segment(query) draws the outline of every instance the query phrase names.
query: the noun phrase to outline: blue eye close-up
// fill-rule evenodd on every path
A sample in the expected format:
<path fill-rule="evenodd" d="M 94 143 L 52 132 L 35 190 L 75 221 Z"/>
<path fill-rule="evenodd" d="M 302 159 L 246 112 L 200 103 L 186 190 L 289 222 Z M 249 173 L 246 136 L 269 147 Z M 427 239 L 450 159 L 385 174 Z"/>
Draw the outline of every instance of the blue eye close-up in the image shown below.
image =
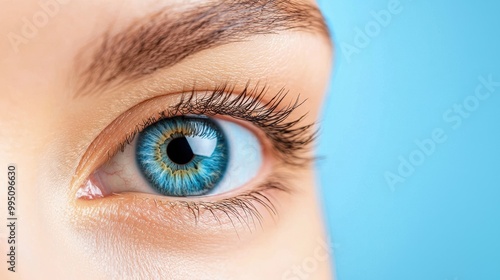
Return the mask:
<path fill-rule="evenodd" d="M 260 143 L 252 132 L 240 125 L 234 122 L 216 119 L 203 116 L 180 116 L 160 120 L 145 128 L 138 136 L 135 152 L 136 163 L 140 172 L 149 186 L 155 192 L 167 196 L 175 196 L 179 197 L 188 196 L 213 195 L 229 191 L 243 185 L 256 176 L 262 164 Z"/>
<path fill-rule="evenodd" d="M 136 150 L 139 169 L 154 189 L 161 194 L 169 196 L 190 196 L 207 194 L 221 181 L 227 168 L 229 157 L 229 149 L 226 137 L 218 124 L 209 118 L 195 117 L 175 117 L 161 120 L 146 128 L 139 136 Z"/>

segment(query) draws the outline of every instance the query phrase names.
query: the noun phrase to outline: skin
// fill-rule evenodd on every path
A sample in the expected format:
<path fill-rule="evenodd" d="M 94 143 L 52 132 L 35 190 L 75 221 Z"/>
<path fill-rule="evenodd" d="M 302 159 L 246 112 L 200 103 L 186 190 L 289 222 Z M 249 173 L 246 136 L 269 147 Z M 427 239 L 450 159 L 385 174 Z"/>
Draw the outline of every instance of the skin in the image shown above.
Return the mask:
<path fill-rule="evenodd" d="M 293 101 L 300 94 L 301 100 L 308 100 L 288 117 L 294 119 L 308 113 L 302 124 L 315 123 L 322 103 L 332 58 L 331 45 L 327 39 L 311 32 L 284 31 L 277 34 L 253 36 L 244 42 L 233 43 L 196 53 L 170 68 L 162 69 L 143 79 L 107 90 L 105 94 L 74 99 L 67 84 L 74 72 L 74 61 L 86 44 L 94 38 L 102 26 L 128 26 L 130 19 L 162 9 L 165 1 L 132 1 L 112 4 L 104 1 L 74 1 L 60 6 L 59 12 L 26 43 L 14 48 L 7 39 L 0 42 L 0 127 L 1 181 L 6 182 L 7 165 L 14 163 L 17 168 L 17 221 L 16 273 L 8 271 L 4 261 L 0 273 L 1 279 L 300 279 L 331 279 L 330 259 L 316 191 L 315 171 L 312 164 L 293 169 L 287 167 L 283 172 L 293 173 L 287 181 L 293 190 L 289 193 L 279 192 L 270 193 L 279 215 L 263 212 L 262 226 L 254 226 L 251 231 L 241 222 L 232 223 L 223 219 L 219 225 L 205 213 L 197 226 L 183 211 L 158 207 L 150 194 L 138 194 L 88 201 L 76 200 L 75 193 L 87 177 L 106 160 L 97 157 L 83 167 L 78 165 L 90 145 L 106 127 L 126 111 L 144 101 L 162 96 L 164 102 L 174 104 L 177 94 L 194 85 L 207 89 L 229 80 L 239 90 L 249 81 L 264 81 L 269 88 L 265 98 L 269 99 L 285 85 L 290 92 L 285 101 Z M 23 17 L 30 17 L 41 8 L 37 1 L 4 1 L 0 10 L 0 35 L 20 30 Z M 264 156 L 270 162 L 253 181 L 234 190 L 250 189 L 272 169 L 272 155 L 266 152 Z M 0 247 L 3 257 L 8 250 L 6 226 L 0 228 Z M 133 111 L 132 119 L 147 115 L 149 108 Z M 1 198 L 2 212 L 5 216 L 6 191 L 2 188 Z M 100 146 L 107 147 L 115 144 L 113 139 L 105 139 Z M 172 7 L 183 1 L 168 1 Z M 258 138 L 264 138 L 261 132 L 255 129 Z"/>

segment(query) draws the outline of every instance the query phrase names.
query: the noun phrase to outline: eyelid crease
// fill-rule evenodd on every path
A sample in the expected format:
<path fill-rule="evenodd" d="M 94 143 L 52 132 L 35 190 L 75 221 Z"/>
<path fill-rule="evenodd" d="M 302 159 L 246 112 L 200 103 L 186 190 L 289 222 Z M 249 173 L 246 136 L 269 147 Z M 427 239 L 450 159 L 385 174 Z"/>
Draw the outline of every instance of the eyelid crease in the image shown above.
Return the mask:
<path fill-rule="evenodd" d="M 185 9 L 177 11 L 171 7 L 133 21 L 121 31 L 113 33 L 111 28 L 96 40 L 91 40 L 98 43 L 94 52 L 87 53 L 88 49 L 93 49 L 92 45 L 85 47 L 80 56 L 88 56 L 89 64 L 78 65 L 77 71 L 81 77 L 78 87 L 76 97 L 89 95 L 100 90 L 135 80 L 155 72 L 160 69 L 169 67 L 198 52 L 226 44 L 246 41 L 251 36 L 262 34 L 276 34 L 280 32 L 293 30 L 310 32 L 318 34 L 327 39 L 331 45 L 330 33 L 321 12 L 315 4 L 304 1 L 284 0 L 218 0 L 216 1 L 205 1 L 200 5 L 186 5 Z M 81 58 L 77 61 L 86 61 L 87 59 Z"/>
<path fill-rule="evenodd" d="M 163 109 L 149 117 L 137 120 L 137 125 L 120 140 L 115 140 L 118 144 L 111 148 L 107 148 L 106 136 L 112 137 L 112 130 L 120 126 L 132 117 L 132 111 L 138 107 L 162 97 L 158 96 L 142 102 L 134 106 L 119 116 L 98 135 L 90 145 L 80 161 L 71 185 L 79 187 L 94 170 L 88 170 L 89 166 L 96 168 L 106 161 L 95 156 L 95 152 L 105 153 L 108 160 L 133 141 L 134 137 L 146 127 L 162 119 L 180 115 L 197 114 L 211 116 L 228 116 L 236 119 L 250 122 L 262 130 L 265 135 L 271 142 L 273 154 L 286 165 L 292 167 L 300 167 L 311 162 L 315 159 L 305 153 L 312 142 L 316 139 L 317 131 L 312 129 L 315 124 L 298 125 L 306 117 L 306 114 L 292 120 L 287 120 L 294 110 L 301 106 L 305 101 L 300 102 L 300 95 L 294 101 L 284 104 L 288 92 L 284 87 L 269 99 L 265 99 L 269 87 L 256 85 L 250 89 L 249 81 L 240 92 L 236 93 L 236 86 L 231 86 L 227 83 L 217 86 L 212 91 L 199 92 L 195 87 L 189 92 L 182 93 L 178 102 Z M 80 174 L 83 169 L 88 174 Z"/>

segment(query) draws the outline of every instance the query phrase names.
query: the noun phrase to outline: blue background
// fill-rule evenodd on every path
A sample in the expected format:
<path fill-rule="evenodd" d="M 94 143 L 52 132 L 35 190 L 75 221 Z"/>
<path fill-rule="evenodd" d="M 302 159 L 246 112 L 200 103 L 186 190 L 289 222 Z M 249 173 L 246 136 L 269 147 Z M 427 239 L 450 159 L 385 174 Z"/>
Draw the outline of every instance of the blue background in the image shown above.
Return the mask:
<path fill-rule="evenodd" d="M 369 42 L 350 55 L 345 46 L 355 46 L 356 28 L 374 27 L 372 11 L 387 10 L 389 0 L 319 0 L 320 4 L 332 28 L 336 47 L 335 67 L 328 98 L 323 110 L 322 123 L 323 128 L 318 154 L 326 158 L 318 162 L 327 223 L 334 249 L 336 275 L 340 280 L 437 279 L 441 280 L 500 279 L 500 87 L 463 118 L 460 126 L 443 118 L 443 114 L 467 100 L 471 108 L 476 87 L 480 84 L 478 77 L 492 75 L 492 80 L 500 82 L 500 1 L 423 1 L 400 0 L 402 12 L 392 15 L 390 23 L 373 30 Z M 446 137 L 445 143 L 437 143 L 435 148 L 411 174 L 391 188 L 385 177 L 386 171 L 399 175 L 400 156 L 408 160 L 411 153 L 419 153 L 415 141 L 430 138 L 434 129 L 442 129 Z"/>

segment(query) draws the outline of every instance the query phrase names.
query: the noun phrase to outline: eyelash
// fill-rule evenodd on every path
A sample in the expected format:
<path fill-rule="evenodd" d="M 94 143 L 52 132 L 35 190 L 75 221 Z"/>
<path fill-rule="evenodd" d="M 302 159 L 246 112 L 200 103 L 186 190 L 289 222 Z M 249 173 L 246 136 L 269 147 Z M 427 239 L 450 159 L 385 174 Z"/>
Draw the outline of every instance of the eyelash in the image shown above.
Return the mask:
<path fill-rule="evenodd" d="M 235 93 L 235 87 L 224 84 L 207 93 L 199 93 L 194 89 L 190 92 L 184 93 L 178 103 L 144 120 L 134 128 L 114 150 L 108 153 L 108 157 L 112 158 L 117 152 L 124 150 L 126 146 L 132 143 L 136 135 L 150 125 L 162 119 L 180 115 L 196 114 L 209 116 L 222 115 L 249 122 L 263 130 L 266 136 L 271 142 L 277 156 L 285 166 L 294 167 L 300 167 L 314 160 L 303 153 L 316 138 L 317 131 L 311 131 L 315 124 L 297 125 L 305 118 L 305 114 L 291 121 L 286 121 L 294 110 L 302 105 L 304 101 L 300 102 L 298 96 L 294 101 L 284 105 L 284 101 L 288 93 L 285 89 L 281 89 L 273 98 L 268 101 L 264 102 L 264 97 L 269 89 L 265 86 L 249 88 L 248 83 L 240 93 Z M 161 202 L 155 198 L 155 206 L 183 206 L 192 213 L 196 223 L 200 215 L 200 210 L 205 210 L 211 212 L 215 219 L 220 222 L 216 212 L 221 211 L 230 221 L 234 225 L 232 215 L 240 222 L 248 227 L 250 222 L 255 223 L 256 218 L 260 225 L 262 221 L 262 215 L 253 203 L 257 203 L 263 206 L 273 216 L 277 215 L 277 210 L 267 191 L 276 190 L 291 193 L 292 189 L 286 186 L 288 175 L 274 172 L 263 182 L 252 190 L 233 197 L 212 202 L 179 200 Z"/>
<path fill-rule="evenodd" d="M 317 131 L 311 131 L 315 123 L 296 127 L 305 117 L 305 114 L 292 121 L 286 121 L 292 112 L 304 103 L 299 101 L 300 96 L 296 98 L 294 102 L 281 107 L 288 93 L 285 89 L 281 89 L 273 98 L 263 103 L 263 98 L 268 90 L 266 86 L 249 89 L 248 83 L 239 95 L 235 93 L 235 89 L 227 84 L 217 87 L 211 92 L 202 94 L 202 98 L 198 97 L 199 93 L 194 90 L 181 96 L 181 100 L 176 104 L 165 110 L 159 112 L 154 116 L 148 118 L 135 127 L 134 131 L 126 136 L 124 141 L 119 144 L 119 148 L 107 155 L 111 158 L 117 151 L 123 151 L 126 146 L 132 143 L 136 135 L 150 125 L 163 119 L 175 116 L 194 114 L 211 116 L 218 115 L 229 116 L 236 119 L 250 122 L 264 131 L 266 135 L 271 141 L 282 162 L 291 166 L 301 166 L 314 160 L 314 159 L 303 155 L 303 151 L 316 139 Z"/>
<path fill-rule="evenodd" d="M 222 213 L 224 217 L 228 218 L 230 223 L 236 228 L 233 217 L 239 222 L 251 231 L 251 225 L 256 228 L 256 220 L 262 228 L 263 217 L 262 213 L 258 210 L 254 202 L 263 206 L 267 212 L 274 217 L 278 214 L 277 209 L 266 191 L 275 190 L 291 194 L 292 190 L 277 180 L 273 179 L 262 184 L 254 190 L 243 193 L 236 196 L 213 202 L 195 201 L 184 201 L 180 200 L 172 201 L 165 201 L 155 200 L 155 205 L 160 208 L 165 207 L 174 207 L 179 206 L 183 207 L 192 214 L 196 225 L 199 221 L 203 211 L 208 211 L 220 225 L 222 220 L 217 214 L 218 212 Z"/>

